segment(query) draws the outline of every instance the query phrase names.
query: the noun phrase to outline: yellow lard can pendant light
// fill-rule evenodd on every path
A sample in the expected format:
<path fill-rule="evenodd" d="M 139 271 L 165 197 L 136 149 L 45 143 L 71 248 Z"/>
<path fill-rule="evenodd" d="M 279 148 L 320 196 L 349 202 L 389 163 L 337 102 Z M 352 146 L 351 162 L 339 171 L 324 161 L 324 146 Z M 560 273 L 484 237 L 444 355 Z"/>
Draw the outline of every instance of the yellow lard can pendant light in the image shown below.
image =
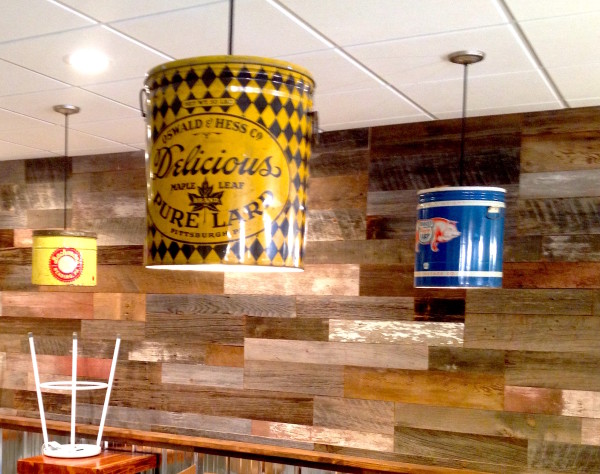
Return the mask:
<path fill-rule="evenodd" d="M 160 65 L 149 71 L 140 95 L 142 113 L 146 117 L 147 135 L 146 171 L 147 179 L 147 233 L 145 243 L 145 266 L 152 268 L 225 271 L 302 271 L 304 253 L 306 188 L 312 135 L 316 122 L 312 108 L 313 80 L 308 72 L 297 66 L 286 62 L 252 56 L 208 56 L 174 61 Z"/>
<path fill-rule="evenodd" d="M 64 169 L 64 229 L 33 230 L 32 263 L 32 283 L 36 285 L 67 286 L 96 286 L 97 282 L 96 270 L 97 266 L 97 237 L 95 233 L 83 231 L 67 230 L 67 175 L 68 139 L 68 117 L 79 112 L 80 108 L 73 105 L 55 105 L 54 110 L 65 116 L 65 146 Z"/>

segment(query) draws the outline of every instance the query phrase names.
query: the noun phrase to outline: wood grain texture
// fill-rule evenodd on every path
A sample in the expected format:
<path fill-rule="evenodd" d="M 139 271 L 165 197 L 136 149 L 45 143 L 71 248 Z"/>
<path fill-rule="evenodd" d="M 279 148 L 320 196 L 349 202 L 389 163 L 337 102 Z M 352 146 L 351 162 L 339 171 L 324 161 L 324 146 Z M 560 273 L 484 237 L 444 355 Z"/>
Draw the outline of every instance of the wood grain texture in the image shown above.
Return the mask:
<path fill-rule="evenodd" d="M 145 169 L 145 160 L 143 151 L 106 154 L 102 154 L 100 160 L 97 155 L 76 157 L 73 161 L 72 169 L 74 175 L 81 173 L 98 173 L 138 169 Z"/>
<path fill-rule="evenodd" d="M 244 318 L 237 316 L 213 315 L 201 314 L 183 310 L 181 314 L 147 313 L 146 323 L 140 326 L 141 334 L 140 340 L 153 341 L 166 341 L 172 343 L 180 341 L 183 334 L 197 343 L 215 343 L 239 345 L 243 344 L 244 336 Z"/>
<path fill-rule="evenodd" d="M 314 150 L 316 165 L 318 167 L 319 157 L 324 152 L 330 152 L 345 151 L 366 148 L 369 146 L 369 140 L 370 128 L 357 128 L 353 129 L 334 131 L 320 134 L 319 142 Z"/>
<path fill-rule="evenodd" d="M 355 321 L 329 319 L 329 341 L 346 342 L 413 344 L 424 344 L 428 346 L 450 346 L 455 345 L 462 346 L 463 340 L 464 325 L 460 323 L 428 322 L 413 321 L 409 322 L 397 321 L 377 321 L 353 320 Z"/>
<path fill-rule="evenodd" d="M 296 297 L 297 318 L 329 318 L 333 316 L 337 319 L 354 319 L 359 318 L 365 320 L 414 320 L 413 298 L 409 297 L 366 297 L 324 296 L 304 296 L 300 295 Z"/>
<path fill-rule="evenodd" d="M 339 175 L 358 174 L 368 172 L 369 160 L 369 153 L 367 148 L 352 148 L 345 150 L 341 149 L 335 150 L 331 147 L 317 147 L 311 158 L 309 163 L 310 169 L 310 176 L 309 183 L 311 183 L 313 178 L 320 178 Z"/>
<path fill-rule="evenodd" d="M 171 384 L 194 385 L 206 387 L 213 387 L 239 389 L 244 388 L 244 372 L 242 368 L 226 367 L 214 367 L 202 365 L 190 364 L 168 363 L 162 363 L 162 373 L 161 384 Z"/>
<path fill-rule="evenodd" d="M 530 443 L 528 451 L 528 464 L 535 469 L 547 469 L 556 472 L 596 472 L 600 470 L 600 448 L 593 446 L 572 445 L 563 443 L 534 441 Z"/>
<path fill-rule="evenodd" d="M 281 273 L 276 280 L 271 275 L 265 274 L 233 273 L 226 273 L 224 277 L 224 294 L 270 295 L 358 295 L 359 287 L 359 265 L 306 265 L 303 273 Z"/>
<path fill-rule="evenodd" d="M 312 395 L 343 396 L 343 367 L 329 364 L 327 360 L 323 360 L 322 364 L 301 363 L 269 361 L 245 360 L 243 372 L 243 385 L 245 389 L 264 390 Z"/>
<path fill-rule="evenodd" d="M 557 289 L 553 290 L 502 290 L 498 289 L 494 290 L 481 289 L 467 292 L 467 313 L 493 313 L 518 314 L 586 315 L 592 315 L 593 292 L 588 290 Z"/>
<path fill-rule="evenodd" d="M 393 436 L 355 431 L 335 429 L 311 426 L 305 426 L 290 424 L 253 421 L 252 426 L 252 434 L 278 439 L 291 439 L 309 442 L 366 449 L 377 451 L 381 451 L 394 452 L 394 440 Z"/>
<path fill-rule="evenodd" d="M 365 264 L 360 266 L 360 296 L 414 296 L 414 280 L 413 269 L 414 265 L 400 265 L 396 264 L 382 265 Z"/>
<path fill-rule="evenodd" d="M 129 348 L 127 354 L 127 359 L 131 361 L 154 362 L 191 362 L 204 363 L 206 360 L 206 345 L 192 342 L 187 342 L 175 341 L 171 342 L 165 341 L 144 341 L 135 341 Z"/>
<path fill-rule="evenodd" d="M 597 184 L 600 180 L 600 169 L 587 169 L 585 170 L 563 171 L 557 171 L 533 173 L 521 173 L 519 185 L 519 198 L 524 199 L 549 198 L 572 198 L 594 196 L 598 196 L 600 192 L 599 188 Z"/>
<path fill-rule="evenodd" d="M 94 298 L 92 293 L 44 293 L 4 291 L 1 295 L 1 300 L 2 316 L 43 318 L 90 319 L 94 317 Z"/>
<path fill-rule="evenodd" d="M 358 264 L 409 264 L 414 262 L 414 237 L 412 241 L 406 240 L 348 240 L 326 241 L 307 241 L 305 261 L 307 265 L 326 264 L 343 264 L 347 263 Z"/>
<path fill-rule="evenodd" d="M 369 180 L 368 176 L 365 172 L 364 174 L 343 175 L 319 178 L 311 178 L 308 183 L 308 187 L 307 191 L 308 195 L 315 197 L 307 199 L 307 208 L 314 210 L 357 209 L 366 210 L 368 184 Z"/>
<path fill-rule="evenodd" d="M 504 398 L 504 379 L 502 375 L 474 373 L 453 373 L 437 371 L 414 371 L 365 368 L 357 367 L 345 367 L 344 397 L 421 404 L 425 405 L 491 409 L 497 410 L 502 409 Z"/>
<path fill-rule="evenodd" d="M 544 236 L 542 243 L 542 251 L 544 260 L 556 262 L 600 262 L 600 234 L 592 234 L 590 235 L 570 235 Z"/>
<path fill-rule="evenodd" d="M 378 433 L 388 435 L 394 435 L 394 403 L 385 401 L 353 399 L 326 396 L 316 396 L 314 400 L 314 425 L 324 427 L 355 431 Z"/>
<path fill-rule="evenodd" d="M 143 245 L 118 245 L 116 246 L 99 246 L 97 249 L 97 259 L 99 265 L 143 265 Z"/>
<path fill-rule="evenodd" d="M 566 133 L 597 132 L 600 128 L 599 107 L 586 107 L 582 108 L 576 108 L 559 111 L 553 110 L 542 112 L 523 114 L 521 131 L 523 135 L 540 135 L 544 136 L 550 134 L 562 135 Z"/>
<path fill-rule="evenodd" d="M 276 361 L 293 363 L 320 364 L 324 362 L 331 365 L 350 366 L 361 366 L 410 369 L 415 370 L 425 370 L 428 364 L 427 357 L 428 357 L 426 345 L 405 345 L 325 342 L 315 341 L 301 341 L 262 339 L 245 339 L 245 361 Z"/>
<path fill-rule="evenodd" d="M 504 263 L 503 268 L 503 288 L 526 288 L 530 289 L 539 288 L 563 288 L 600 288 L 600 262 L 520 262 L 518 263 Z"/>
<path fill-rule="evenodd" d="M 209 343 L 206 348 L 205 364 L 213 366 L 234 367 L 244 368 L 244 346 L 239 346 Z"/>
<path fill-rule="evenodd" d="M 596 131 L 559 134 L 539 134 L 523 137 L 521 143 L 521 172 L 528 173 L 580 170 L 588 170 L 600 168 L 600 132 Z"/>
<path fill-rule="evenodd" d="M 308 242 L 315 241 L 359 240 L 364 240 L 366 237 L 366 229 L 367 225 L 364 209 L 312 210 L 309 208 L 306 213 L 306 238 Z"/>
<path fill-rule="evenodd" d="M 1 249 L 14 247 L 14 230 L 12 229 L 0 229 L 0 247 Z"/>
<path fill-rule="evenodd" d="M 20 459 L 17 464 L 17 474 L 40 474 L 44 473 L 61 474 L 133 474 L 156 468 L 159 459 L 153 454 L 129 453 L 104 451 L 93 458 L 69 459 L 52 458 L 44 456 L 37 456 L 28 458 Z"/>
<path fill-rule="evenodd" d="M 600 397 L 599 392 L 579 390 L 566 390 L 546 388 L 514 386 L 508 385 L 505 388 L 505 411 L 509 411 L 525 413 L 538 413 L 567 416 L 591 418 L 600 418 Z"/>
<path fill-rule="evenodd" d="M 582 197 L 580 198 L 531 199 L 518 199 L 518 231 L 520 235 L 585 234 L 600 234 L 600 216 L 597 211 L 600 201 L 599 197 Z"/>
<path fill-rule="evenodd" d="M 475 373 L 480 372 L 485 373 L 502 375 L 505 371 L 505 351 L 488 349 L 475 349 L 458 346 L 450 347 L 429 347 L 429 369 L 438 371 Z"/>
<path fill-rule="evenodd" d="M 144 321 L 146 317 L 146 297 L 142 294 L 114 293 L 93 293 L 93 315 L 94 319 L 127 320 L 134 321 Z"/>
<path fill-rule="evenodd" d="M 487 410 L 468 408 L 430 406 L 418 404 L 395 403 L 395 422 L 397 427 L 412 428 L 469 434 L 521 439 L 522 440 L 534 440 L 557 441 L 569 443 L 580 443 L 582 438 L 581 433 L 582 423 L 586 420 L 549 415 L 511 412 L 499 410 Z"/>
<path fill-rule="evenodd" d="M 585 352 L 593 352 L 598 350 L 600 339 L 600 318 L 584 316 L 503 314 L 468 314 L 465 325 L 464 340 L 464 346 L 472 348 L 526 351 Z"/>
<path fill-rule="evenodd" d="M 252 338 L 277 339 L 289 339 L 315 341 L 327 341 L 329 332 L 327 321 L 319 318 L 278 318 L 246 317 L 245 322 L 245 338 Z"/>

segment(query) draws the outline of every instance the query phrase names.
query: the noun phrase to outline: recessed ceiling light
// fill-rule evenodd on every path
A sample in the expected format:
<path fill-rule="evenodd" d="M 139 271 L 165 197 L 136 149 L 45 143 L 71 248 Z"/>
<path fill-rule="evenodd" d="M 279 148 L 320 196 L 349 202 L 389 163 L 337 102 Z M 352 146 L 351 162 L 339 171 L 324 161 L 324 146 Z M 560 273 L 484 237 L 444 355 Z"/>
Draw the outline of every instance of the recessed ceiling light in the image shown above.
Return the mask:
<path fill-rule="evenodd" d="M 65 58 L 66 62 L 72 66 L 78 71 L 84 74 L 97 74 L 106 70 L 110 62 L 109 58 L 103 52 L 93 49 L 80 49 L 69 55 Z"/>

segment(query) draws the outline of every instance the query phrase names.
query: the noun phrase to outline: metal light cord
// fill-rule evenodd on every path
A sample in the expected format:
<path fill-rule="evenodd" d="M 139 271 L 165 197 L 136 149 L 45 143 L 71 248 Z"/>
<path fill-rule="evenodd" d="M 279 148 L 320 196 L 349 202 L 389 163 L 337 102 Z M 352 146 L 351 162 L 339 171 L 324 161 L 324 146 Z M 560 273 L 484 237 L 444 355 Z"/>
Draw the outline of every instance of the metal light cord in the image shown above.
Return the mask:
<path fill-rule="evenodd" d="M 464 63 L 463 82 L 463 91 L 462 112 L 461 135 L 461 147 L 460 151 L 459 172 L 459 185 L 462 186 L 464 185 L 465 173 L 465 167 L 464 163 L 465 159 L 465 141 L 466 121 L 467 99 L 467 90 L 468 64 Z"/>
<path fill-rule="evenodd" d="M 233 33 L 234 11 L 234 0 L 230 0 L 229 7 L 229 25 L 228 48 L 228 55 L 232 55 L 233 53 Z"/>
<path fill-rule="evenodd" d="M 67 230 L 67 185 L 68 173 L 67 169 L 68 165 L 68 114 L 64 114 L 65 116 L 65 132 L 64 145 L 65 143 L 64 150 L 65 148 L 64 155 L 64 190 L 64 225 L 63 223 L 64 230 Z"/>

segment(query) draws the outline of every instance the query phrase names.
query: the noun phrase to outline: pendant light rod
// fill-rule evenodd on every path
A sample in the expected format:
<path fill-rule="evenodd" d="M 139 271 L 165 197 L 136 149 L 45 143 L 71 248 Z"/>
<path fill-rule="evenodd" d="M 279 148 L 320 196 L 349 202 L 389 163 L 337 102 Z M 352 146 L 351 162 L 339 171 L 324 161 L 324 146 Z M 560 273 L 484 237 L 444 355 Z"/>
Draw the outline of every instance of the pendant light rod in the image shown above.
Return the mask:
<path fill-rule="evenodd" d="M 65 119 L 64 134 L 64 146 L 63 169 L 64 188 L 63 191 L 63 201 L 64 205 L 63 224 L 64 230 L 67 230 L 67 199 L 68 157 L 68 116 L 79 112 L 80 108 L 73 105 L 63 104 L 61 105 L 54 105 L 53 110 L 64 115 Z"/>
<path fill-rule="evenodd" d="M 234 0 L 230 0 L 229 5 L 229 20 L 228 43 L 228 55 L 232 55 L 233 53 L 233 33 L 234 11 Z"/>
<path fill-rule="evenodd" d="M 466 50 L 453 53 L 448 56 L 449 61 L 456 64 L 460 64 L 464 66 L 463 75 L 463 87 L 462 110 L 461 135 L 460 144 L 461 142 L 459 168 L 459 186 L 463 186 L 465 176 L 465 141 L 466 121 L 467 99 L 468 67 L 470 65 L 482 61 L 486 55 L 482 51 L 474 50 Z"/>

